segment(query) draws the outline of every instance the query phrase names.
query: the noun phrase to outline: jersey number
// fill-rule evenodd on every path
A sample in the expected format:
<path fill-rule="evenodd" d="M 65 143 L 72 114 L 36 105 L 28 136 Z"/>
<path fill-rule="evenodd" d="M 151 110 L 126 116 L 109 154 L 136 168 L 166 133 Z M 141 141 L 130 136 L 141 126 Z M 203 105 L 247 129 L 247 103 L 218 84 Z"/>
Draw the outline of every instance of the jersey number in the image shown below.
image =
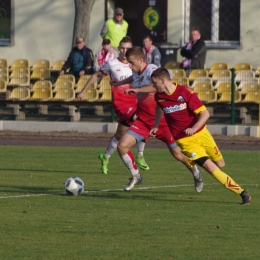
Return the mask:
<path fill-rule="evenodd" d="M 218 147 L 215 146 L 214 148 L 215 152 L 215 155 L 218 155 L 219 152 Z"/>

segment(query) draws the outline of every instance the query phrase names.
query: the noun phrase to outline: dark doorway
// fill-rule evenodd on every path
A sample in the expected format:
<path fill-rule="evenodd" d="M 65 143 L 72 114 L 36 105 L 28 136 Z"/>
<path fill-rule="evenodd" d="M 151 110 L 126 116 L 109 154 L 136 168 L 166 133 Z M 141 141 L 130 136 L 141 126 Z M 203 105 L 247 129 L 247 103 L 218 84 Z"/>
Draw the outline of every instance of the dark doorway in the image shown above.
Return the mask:
<path fill-rule="evenodd" d="M 124 19 L 128 22 L 129 26 L 127 35 L 132 38 L 134 45 L 142 45 L 142 38 L 146 35 L 150 35 L 152 38 L 154 43 L 162 43 L 167 42 L 167 8 L 168 0 L 132 0 L 126 1 L 118 0 L 114 0 L 114 4 L 115 8 L 120 6 L 124 11 Z M 107 9 L 106 12 L 107 15 Z"/>

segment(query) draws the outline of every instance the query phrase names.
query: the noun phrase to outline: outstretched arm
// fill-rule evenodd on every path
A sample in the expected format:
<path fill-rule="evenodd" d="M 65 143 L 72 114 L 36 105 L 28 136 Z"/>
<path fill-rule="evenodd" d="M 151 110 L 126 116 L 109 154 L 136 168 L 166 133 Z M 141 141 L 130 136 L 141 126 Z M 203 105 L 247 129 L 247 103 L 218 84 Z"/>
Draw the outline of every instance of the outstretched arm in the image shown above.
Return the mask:
<path fill-rule="evenodd" d="M 154 93 L 156 92 L 155 88 L 151 85 L 147 85 L 149 86 L 145 86 L 140 88 L 131 89 L 127 89 L 125 90 L 125 94 L 140 93 Z"/>
<path fill-rule="evenodd" d="M 156 132 L 158 131 L 159 126 L 163 112 L 161 108 L 157 105 L 156 104 L 155 111 L 155 124 L 153 129 L 151 129 L 150 134 L 150 135 L 154 137 L 156 136 Z"/>
<path fill-rule="evenodd" d="M 131 84 L 133 81 L 133 77 L 131 76 L 125 79 L 120 81 L 113 80 L 111 81 L 111 85 L 115 86 L 119 86 L 127 84 Z"/>

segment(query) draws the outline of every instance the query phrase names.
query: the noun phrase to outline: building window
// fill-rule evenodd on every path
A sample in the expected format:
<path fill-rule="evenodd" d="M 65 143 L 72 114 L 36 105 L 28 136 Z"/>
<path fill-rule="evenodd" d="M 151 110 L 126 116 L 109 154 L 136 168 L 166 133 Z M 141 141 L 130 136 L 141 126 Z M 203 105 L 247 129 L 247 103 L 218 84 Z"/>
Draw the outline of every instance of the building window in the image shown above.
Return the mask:
<path fill-rule="evenodd" d="M 239 47 L 240 43 L 240 0 L 184 0 L 184 13 L 185 17 L 184 26 L 184 40 L 183 44 L 189 41 L 190 36 L 190 32 L 193 27 L 198 27 L 205 42 L 208 47 L 219 48 L 235 48 Z"/>
<path fill-rule="evenodd" d="M 9 46 L 13 44 L 13 12 L 12 14 L 13 6 L 13 0 L 1 0 L 0 3 L 0 46 Z"/>

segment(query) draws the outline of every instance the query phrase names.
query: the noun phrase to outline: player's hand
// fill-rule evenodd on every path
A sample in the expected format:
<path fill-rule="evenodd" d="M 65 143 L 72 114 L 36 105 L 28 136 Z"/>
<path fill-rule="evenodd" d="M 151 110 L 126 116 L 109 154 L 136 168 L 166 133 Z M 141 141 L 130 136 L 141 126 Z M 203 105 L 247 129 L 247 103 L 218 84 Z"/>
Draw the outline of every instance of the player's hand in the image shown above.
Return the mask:
<path fill-rule="evenodd" d="M 64 75 L 65 71 L 63 70 L 62 69 L 59 73 L 59 75 Z"/>
<path fill-rule="evenodd" d="M 137 93 L 136 89 L 130 88 L 132 89 L 125 89 L 124 92 L 126 94 L 132 95 L 130 94 L 136 94 Z"/>
<path fill-rule="evenodd" d="M 85 75 L 85 71 L 83 70 L 79 72 L 79 76 L 81 77 L 81 76 Z"/>
<path fill-rule="evenodd" d="M 80 92 L 77 96 L 77 98 L 78 100 L 82 100 L 84 97 L 84 92 Z"/>
<path fill-rule="evenodd" d="M 152 137 L 156 137 L 156 133 L 158 130 L 158 128 L 154 128 L 150 130 L 150 136 Z"/>
<path fill-rule="evenodd" d="M 184 133 L 190 136 L 192 136 L 196 131 L 196 129 L 192 128 L 188 128 L 184 130 Z"/>

